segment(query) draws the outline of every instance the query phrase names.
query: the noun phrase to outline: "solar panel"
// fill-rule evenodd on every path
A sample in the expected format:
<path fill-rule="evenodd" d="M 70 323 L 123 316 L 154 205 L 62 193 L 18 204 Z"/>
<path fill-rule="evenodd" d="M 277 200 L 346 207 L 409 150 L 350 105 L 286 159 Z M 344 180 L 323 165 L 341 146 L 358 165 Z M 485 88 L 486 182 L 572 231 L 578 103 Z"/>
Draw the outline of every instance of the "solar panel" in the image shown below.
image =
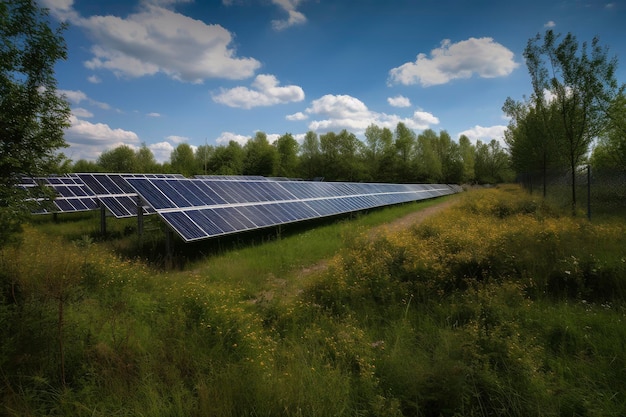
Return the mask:
<path fill-rule="evenodd" d="M 127 182 L 127 178 L 152 178 L 156 179 L 169 178 L 185 178 L 179 174 L 143 174 L 121 173 L 79 173 L 72 175 L 80 180 L 116 218 L 124 218 L 137 216 L 138 212 L 138 197 L 135 191 Z M 152 214 L 156 212 L 150 207 L 141 207 L 143 214 Z"/>
<path fill-rule="evenodd" d="M 136 178 L 125 178 L 130 187 L 185 241 L 189 242 L 227 234 L 351 212 L 394 204 L 425 199 L 455 193 L 461 190 L 444 184 L 384 184 L 362 183 L 331 183 L 304 181 L 279 181 L 247 179 L 243 180 L 199 178 Z"/>
<path fill-rule="evenodd" d="M 47 177 L 23 178 L 21 183 L 17 186 L 26 189 L 31 194 L 32 198 L 40 203 L 33 214 L 41 214 L 85 211 L 96 210 L 98 207 L 98 202 L 96 197 L 81 181 L 74 177 L 55 176 Z M 47 187 L 54 190 L 54 196 L 51 201 L 49 196 L 36 194 L 39 186 Z"/>

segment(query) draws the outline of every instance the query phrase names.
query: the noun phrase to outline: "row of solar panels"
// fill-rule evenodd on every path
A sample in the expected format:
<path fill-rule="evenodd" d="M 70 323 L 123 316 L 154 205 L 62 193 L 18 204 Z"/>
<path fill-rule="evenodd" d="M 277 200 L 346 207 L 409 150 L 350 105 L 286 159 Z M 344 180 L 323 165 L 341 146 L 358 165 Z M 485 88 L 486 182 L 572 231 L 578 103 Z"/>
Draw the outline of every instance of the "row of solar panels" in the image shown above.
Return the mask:
<path fill-rule="evenodd" d="M 426 199 L 455 193 L 461 190 L 459 186 L 424 184 L 395 184 L 333 183 L 298 181 L 233 181 L 227 182 L 202 179 L 175 179 L 129 178 L 128 182 L 137 192 L 184 241 L 189 242 L 232 233 L 280 225 L 411 201 Z"/>
<path fill-rule="evenodd" d="M 125 179 L 138 177 L 145 178 L 185 178 L 179 174 L 71 174 L 67 176 L 60 176 L 31 178 L 25 177 L 18 186 L 30 191 L 31 197 L 40 203 L 33 214 L 44 214 L 58 212 L 64 213 L 97 210 L 102 205 L 117 218 L 133 217 L 137 215 L 138 207 L 138 198 L 136 193 Z M 43 186 L 54 190 L 56 197 L 51 201 L 45 196 L 37 195 L 38 186 Z M 146 215 L 156 212 L 145 205 L 142 209 Z"/>
<path fill-rule="evenodd" d="M 459 192 L 461 187 L 442 184 L 396 184 L 356 183 L 274 180 L 263 177 L 207 177 L 188 179 L 180 175 L 152 174 L 93 174 L 87 173 L 61 177 L 26 179 L 22 185 L 26 188 L 41 184 L 54 189 L 59 195 L 53 201 L 58 211 L 65 212 L 97 209 L 101 203 L 117 218 L 136 216 L 139 206 L 145 214 L 156 213 L 186 242 L 243 231 L 273 226 L 411 201 L 426 199 Z"/>

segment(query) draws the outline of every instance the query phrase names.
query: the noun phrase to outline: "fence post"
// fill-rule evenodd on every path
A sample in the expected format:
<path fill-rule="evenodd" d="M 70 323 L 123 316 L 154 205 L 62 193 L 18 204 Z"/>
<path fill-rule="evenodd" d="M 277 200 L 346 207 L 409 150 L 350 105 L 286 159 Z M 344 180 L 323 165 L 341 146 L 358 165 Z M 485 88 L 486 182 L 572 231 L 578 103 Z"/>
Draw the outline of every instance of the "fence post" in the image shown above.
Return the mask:
<path fill-rule="evenodd" d="M 587 166 L 587 216 L 589 221 L 591 221 L 591 166 L 589 163 Z"/>

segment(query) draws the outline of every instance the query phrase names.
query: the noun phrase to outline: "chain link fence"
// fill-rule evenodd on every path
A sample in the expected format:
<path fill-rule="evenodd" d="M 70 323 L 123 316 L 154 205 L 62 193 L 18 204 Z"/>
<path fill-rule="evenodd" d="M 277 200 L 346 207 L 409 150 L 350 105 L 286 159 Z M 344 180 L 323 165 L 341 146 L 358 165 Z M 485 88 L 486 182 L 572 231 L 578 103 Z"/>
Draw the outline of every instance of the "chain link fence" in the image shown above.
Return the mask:
<path fill-rule="evenodd" d="M 575 187 L 572 187 L 572 170 L 566 169 L 527 173 L 519 175 L 518 180 L 532 195 L 541 195 L 554 204 L 563 208 L 575 209 L 576 214 L 586 214 L 591 220 L 594 216 L 611 215 L 623 215 L 626 219 L 626 170 L 608 169 L 602 169 L 586 165 L 578 168 L 575 173 L 574 181 Z M 572 204 L 574 200 L 574 191 L 576 206 Z"/>

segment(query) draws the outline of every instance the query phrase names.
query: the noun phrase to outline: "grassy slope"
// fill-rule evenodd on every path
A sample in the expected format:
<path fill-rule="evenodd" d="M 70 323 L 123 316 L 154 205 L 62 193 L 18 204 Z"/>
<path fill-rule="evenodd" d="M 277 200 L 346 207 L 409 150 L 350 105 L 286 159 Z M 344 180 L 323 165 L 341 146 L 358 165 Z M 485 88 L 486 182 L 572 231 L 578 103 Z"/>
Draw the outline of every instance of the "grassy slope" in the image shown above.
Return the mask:
<path fill-rule="evenodd" d="M 467 193 L 455 206 L 417 226 L 374 236 L 368 230 L 433 202 L 387 209 L 337 223 L 285 230 L 279 239 L 263 236 L 183 249 L 194 253 L 177 252 L 182 270 L 161 271 L 142 261 L 119 257 L 118 253 L 138 253 L 133 236 L 96 243 L 83 236 L 92 232 L 91 220 L 27 228 L 22 249 L 1 252 L 3 295 L 0 311 L 3 344 L 0 349 L 2 412 L 11 415 L 425 415 L 454 415 L 624 415 L 626 410 L 625 315 L 625 225 L 607 218 L 601 225 L 561 216 L 513 187 Z M 113 235 L 120 237 L 133 225 L 112 225 Z M 148 239 L 148 247 L 160 249 L 162 241 Z"/>

